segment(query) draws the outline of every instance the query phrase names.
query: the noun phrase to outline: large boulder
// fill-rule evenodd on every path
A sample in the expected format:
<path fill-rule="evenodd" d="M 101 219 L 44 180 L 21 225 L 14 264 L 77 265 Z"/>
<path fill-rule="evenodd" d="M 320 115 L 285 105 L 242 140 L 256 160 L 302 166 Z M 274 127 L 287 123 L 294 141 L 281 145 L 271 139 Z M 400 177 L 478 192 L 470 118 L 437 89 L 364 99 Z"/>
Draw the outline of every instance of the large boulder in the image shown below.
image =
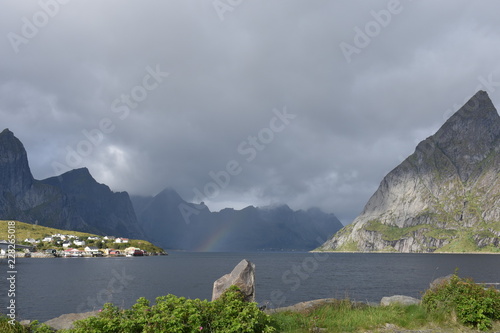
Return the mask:
<path fill-rule="evenodd" d="M 255 265 L 244 258 L 232 271 L 232 272 L 223 276 L 214 282 L 213 288 L 212 301 L 218 299 L 223 293 L 227 289 L 231 286 L 234 285 L 240 288 L 244 296 L 245 301 L 251 302 L 255 302 Z"/>
<path fill-rule="evenodd" d="M 420 304 L 421 300 L 412 297 L 400 295 L 393 295 L 395 296 L 388 297 L 384 297 L 382 298 L 380 304 L 383 306 L 396 305 L 401 305 L 405 306 L 412 305 L 416 305 Z"/>

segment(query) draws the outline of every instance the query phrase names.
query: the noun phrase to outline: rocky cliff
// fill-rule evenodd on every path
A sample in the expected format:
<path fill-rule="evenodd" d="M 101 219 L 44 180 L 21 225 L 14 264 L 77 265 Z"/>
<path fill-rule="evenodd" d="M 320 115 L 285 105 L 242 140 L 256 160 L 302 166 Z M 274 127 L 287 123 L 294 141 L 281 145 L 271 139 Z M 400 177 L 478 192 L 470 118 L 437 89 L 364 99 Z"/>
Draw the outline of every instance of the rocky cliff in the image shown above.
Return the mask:
<path fill-rule="evenodd" d="M 126 192 L 114 193 L 106 185 L 96 183 L 86 168 L 70 171 L 60 176 L 40 181 L 34 179 L 29 168 L 27 156 L 24 146 L 14 135 L 10 130 L 6 129 L 0 133 L 0 219 L 6 219 L 19 220 L 56 228 L 103 234 L 119 235 L 134 238 L 143 238 L 143 233 L 139 226 L 129 198 Z"/>
<path fill-rule="evenodd" d="M 498 251 L 500 243 L 500 117 L 486 92 L 479 91 L 461 108 L 432 136 L 419 143 L 414 153 L 393 170 L 384 178 L 375 194 L 370 198 L 363 211 L 351 224 L 345 227 L 322 245 L 321 250 L 423 252 L 444 251 L 460 252 L 467 251 Z"/>

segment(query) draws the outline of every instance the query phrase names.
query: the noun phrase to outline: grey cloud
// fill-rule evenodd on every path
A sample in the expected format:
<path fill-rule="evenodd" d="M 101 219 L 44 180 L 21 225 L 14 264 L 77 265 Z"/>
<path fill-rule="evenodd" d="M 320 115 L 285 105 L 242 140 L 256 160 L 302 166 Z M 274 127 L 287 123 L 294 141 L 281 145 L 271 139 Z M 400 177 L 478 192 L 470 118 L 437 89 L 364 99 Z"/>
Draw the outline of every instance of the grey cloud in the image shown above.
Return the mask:
<path fill-rule="evenodd" d="M 133 1 L 68 2 L 25 44 L 19 45 L 19 54 L 15 53 L 7 37 L 10 32 L 21 34 L 23 16 L 29 19 L 41 9 L 40 3 L 53 3 L 58 0 L 22 3 L 13 0 L 4 2 L 0 17 L 0 114 L 4 127 L 8 127 L 25 143 L 35 178 L 54 176 L 53 162 L 65 163 L 68 148 L 75 149 L 87 138 L 84 133 L 98 129 L 102 119 L 108 119 L 113 127 L 78 165 L 88 167 L 95 178 L 117 190 L 126 190 L 134 194 L 155 194 L 168 185 L 174 188 L 188 201 L 195 197 L 193 189 L 200 189 L 213 180 L 209 173 L 222 171 L 230 160 L 238 160 L 242 169 L 216 197 L 204 199 L 211 207 L 258 205 L 285 202 L 296 208 L 315 206 L 337 214 L 346 224 L 358 214 L 385 174 L 413 152 L 417 142 L 430 135 L 482 85 L 498 106 L 500 84 L 498 3 L 494 1 L 400 1 L 401 11 L 347 63 L 339 45 L 343 42 L 354 45 L 355 28 L 364 29 L 368 22 L 375 20 L 372 13 L 387 9 L 391 1 L 245 1 L 226 13 L 222 22 L 210 1 Z M 239 145 L 269 126 L 274 110 L 285 108 L 297 117 L 271 140 L 250 163 L 238 150 Z M 113 109 L 113 102 L 142 85 L 148 66 L 170 74 L 126 115 Z"/>

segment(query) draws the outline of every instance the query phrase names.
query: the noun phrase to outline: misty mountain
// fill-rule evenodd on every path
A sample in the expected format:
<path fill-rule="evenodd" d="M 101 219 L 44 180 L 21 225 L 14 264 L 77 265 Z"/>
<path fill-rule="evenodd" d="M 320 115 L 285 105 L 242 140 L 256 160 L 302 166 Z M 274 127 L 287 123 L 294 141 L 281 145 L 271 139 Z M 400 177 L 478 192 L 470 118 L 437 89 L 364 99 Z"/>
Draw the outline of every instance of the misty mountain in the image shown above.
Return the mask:
<path fill-rule="evenodd" d="M 325 235 L 331 235 L 343 226 L 333 214 L 327 214 L 316 208 L 294 211 L 286 205 L 258 208 L 251 206 L 238 210 L 228 208 L 217 212 L 212 212 L 203 204 L 195 204 L 187 202 L 181 198 L 175 190 L 168 188 L 153 197 L 132 196 L 131 198 L 140 223 L 147 237 L 164 248 L 197 251 L 245 251 L 268 250 L 309 250 L 313 249 L 323 242 Z"/>
<path fill-rule="evenodd" d="M 5 129 L 0 134 L 0 218 L 15 220 L 56 228 L 102 234 L 108 234 L 134 238 L 143 238 L 143 234 L 139 226 L 129 197 L 126 192 L 114 193 L 105 185 L 97 183 L 86 168 L 69 171 L 59 176 L 41 180 L 34 180 L 30 170 L 26 151 L 21 141 L 17 139 L 11 131 Z"/>
<path fill-rule="evenodd" d="M 203 204 L 189 203 L 182 199 L 174 189 L 166 189 L 154 197 L 133 196 L 133 204 L 127 192 L 114 193 L 108 186 L 97 182 L 86 168 L 74 169 L 59 176 L 41 180 L 34 179 L 30 170 L 26 151 L 21 141 L 17 139 L 11 131 L 6 129 L 0 133 L 0 219 L 17 220 L 62 229 L 146 239 L 165 248 L 201 251 L 305 250 L 313 249 L 323 242 L 321 238 L 332 234 L 343 226 L 333 214 L 326 214 L 318 209 L 314 209 L 294 211 L 285 205 L 261 208 L 250 206 L 242 210 L 226 209 L 219 212 L 212 212 Z"/>
<path fill-rule="evenodd" d="M 381 183 L 378 189 L 365 206 L 364 211 L 352 223 L 341 230 L 320 248 L 326 250 L 371 251 L 432 252 L 437 250 L 458 252 L 483 250 L 496 251 L 500 245 L 500 117 L 486 92 L 480 90 L 462 107 L 432 136 L 419 143 L 414 153 L 388 174 Z"/>

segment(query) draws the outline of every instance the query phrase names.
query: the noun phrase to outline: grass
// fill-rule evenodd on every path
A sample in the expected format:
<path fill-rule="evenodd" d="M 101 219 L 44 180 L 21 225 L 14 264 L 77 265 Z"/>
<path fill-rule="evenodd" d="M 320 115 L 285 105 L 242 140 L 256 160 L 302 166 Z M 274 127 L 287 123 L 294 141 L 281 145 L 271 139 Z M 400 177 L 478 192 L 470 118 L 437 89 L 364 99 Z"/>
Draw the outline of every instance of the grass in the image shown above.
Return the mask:
<path fill-rule="evenodd" d="M 408 227 L 401 228 L 397 226 L 395 226 L 384 224 L 377 220 L 370 220 L 365 226 L 365 230 L 370 231 L 374 231 L 378 232 L 382 234 L 382 238 L 387 241 L 395 241 L 403 238 L 410 235 L 414 232 L 420 229 L 428 229 L 432 227 L 428 225 L 419 225 Z"/>
<path fill-rule="evenodd" d="M 359 249 L 358 244 L 354 241 L 349 241 L 340 246 L 337 250 L 338 251 L 354 252 L 359 251 Z"/>
<path fill-rule="evenodd" d="M 394 329 L 421 330 L 425 329 L 437 332 L 471 332 L 475 331 L 458 323 L 450 316 L 440 312 L 428 313 L 421 305 L 401 306 L 397 305 L 387 306 L 360 306 L 347 300 L 342 300 L 336 304 L 323 306 L 311 312 L 301 313 L 284 312 L 273 314 L 272 317 L 277 327 L 279 332 L 301 333 L 318 332 L 368 332 L 383 332 L 387 330 L 388 323 Z M 496 322 L 493 328 L 494 331 L 500 329 L 500 323 Z"/>
<path fill-rule="evenodd" d="M 37 225 L 16 221 L 15 230 L 16 238 L 18 241 L 22 241 L 27 238 L 32 238 L 37 239 L 59 233 L 64 234 L 72 234 L 81 237 L 97 236 L 93 234 L 73 231 L 63 230 Z M 0 220 L 0 239 L 8 239 L 8 221 Z"/>
<path fill-rule="evenodd" d="M 484 252 L 492 249 L 479 248 L 474 240 L 472 236 L 476 233 L 470 229 L 470 231 L 466 230 L 462 230 L 458 232 L 458 237 L 454 238 L 450 243 L 436 250 L 436 252 L 453 252 L 457 253 L 462 252 Z"/>

